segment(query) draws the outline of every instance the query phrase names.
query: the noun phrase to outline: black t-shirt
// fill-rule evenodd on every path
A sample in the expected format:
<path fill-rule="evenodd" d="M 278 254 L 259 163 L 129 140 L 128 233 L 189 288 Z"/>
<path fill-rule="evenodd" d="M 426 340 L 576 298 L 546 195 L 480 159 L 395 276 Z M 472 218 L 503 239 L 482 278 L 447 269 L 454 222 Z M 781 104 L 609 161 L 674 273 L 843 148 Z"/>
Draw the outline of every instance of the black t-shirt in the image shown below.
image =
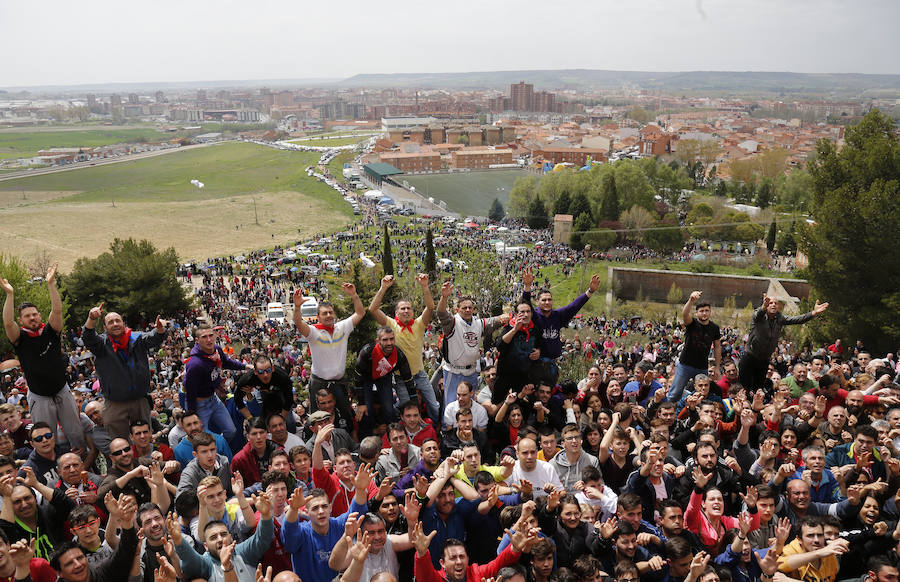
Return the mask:
<path fill-rule="evenodd" d="M 51 325 L 46 324 L 40 336 L 34 337 L 22 330 L 15 346 L 15 351 L 19 360 L 28 385 L 28 389 L 38 395 L 49 397 L 55 396 L 66 384 L 66 374 L 68 362 L 63 354 L 60 336 Z"/>
<path fill-rule="evenodd" d="M 685 336 L 684 347 L 680 357 L 680 362 L 684 365 L 707 370 L 709 353 L 713 342 L 721 338 L 720 328 L 716 324 L 711 321 L 705 325 L 700 324 L 696 318 L 693 318 L 690 325 L 687 326 Z"/>

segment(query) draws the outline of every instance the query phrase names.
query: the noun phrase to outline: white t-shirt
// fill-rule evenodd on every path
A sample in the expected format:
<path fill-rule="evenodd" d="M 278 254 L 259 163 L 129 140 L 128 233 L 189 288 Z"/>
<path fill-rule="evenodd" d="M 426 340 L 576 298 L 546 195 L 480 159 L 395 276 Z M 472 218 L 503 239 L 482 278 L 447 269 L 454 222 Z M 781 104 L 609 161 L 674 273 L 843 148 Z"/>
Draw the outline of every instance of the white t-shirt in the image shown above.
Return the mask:
<path fill-rule="evenodd" d="M 368 581 L 376 574 L 383 572 L 390 572 L 396 580 L 399 576 L 399 567 L 395 551 L 393 550 L 390 538 L 388 538 L 381 552 L 377 554 L 369 554 L 365 561 L 362 573 L 359 579 L 361 581 Z"/>
<path fill-rule="evenodd" d="M 352 316 L 338 322 L 334 326 L 334 333 L 330 334 L 313 326 L 309 326 L 310 332 L 307 338 L 312 360 L 312 374 L 324 380 L 337 380 L 343 378 L 346 366 L 347 350 L 349 336 L 354 328 Z"/>
<path fill-rule="evenodd" d="M 284 444 L 284 450 L 289 451 L 295 446 L 306 445 L 301 438 L 295 434 L 288 431 L 286 440 Z M 270 432 L 267 439 L 272 440 L 272 436 Z"/>
<path fill-rule="evenodd" d="M 488 421 L 488 415 L 484 407 L 473 400 L 471 407 L 473 417 L 474 429 L 483 430 L 487 427 Z M 447 428 L 457 427 L 456 414 L 459 409 L 459 401 L 452 401 L 446 405 L 443 423 Z"/>
<path fill-rule="evenodd" d="M 576 498 L 580 504 L 590 505 L 601 512 L 599 516 L 600 521 L 605 521 L 617 514 L 617 508 L 618 496 L 613 492 L 611 488 L 604 486 L 602 492 L 602 497 L 599 499 L 588 498 L 585 493 L 580 491 L 575 494 Z"/>
<path fill-rule="evenodd" d="M 562 489 L 562 483 L 556 471 L 550 463 L 538 459 L 535 469 L 531 471 L 524 471 L 521 465 L 521 461 L 516 461 L 511 476 L 507 479 L 507 483 L 511 485 L 519 485 L 523 479 L 528 480 L 533 486 L 533 494 L 535 498 L 547 496 L 548 495 L 543 488 L 547 483 L 551 483 L 558 489 Z"/>

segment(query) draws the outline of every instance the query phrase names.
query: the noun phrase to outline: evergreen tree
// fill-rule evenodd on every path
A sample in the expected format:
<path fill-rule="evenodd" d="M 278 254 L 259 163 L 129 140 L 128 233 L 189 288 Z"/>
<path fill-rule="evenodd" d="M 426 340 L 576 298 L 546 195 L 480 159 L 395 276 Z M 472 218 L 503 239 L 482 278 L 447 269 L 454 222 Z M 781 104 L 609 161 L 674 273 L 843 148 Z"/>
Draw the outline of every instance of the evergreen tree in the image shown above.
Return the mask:
<path fill-rule="evenodd" d="M 583 214 L 587 214 L 589 219 L 593 222 L 593 216 L 591 207 L 586 195 L 583 193 L 579 193 L 573 198 L 569 207 L 568 215 L 570 214 L 577 219 Z"/>
<path fill-rule="evenodd" d="M 585 244 L 584 239 L 586 234 L 594 228 L 593 222 L 590 216 L 586 213 L 581 213 L 574 222 L 573 229 L 570 239 L 570 247 L 576 250 L 582 250 Z"/>
<path fill-rule="evenodd" d="M 610 171 L 605 174 L 603 178 L 603 185 L 601 202 L 600 207 L 600 220 L 615 221 L 619 219 L 620 212 L 619 207 L 619 200 L 614 173 Z"/>
<path fill-rule="evenodd" d="M 756 205 L 759 207 L 764 209 L 770 207 L 773 195 L 773 190 L 771 181 L 766 178 L 760 185 L 756 193 Z"/>
<path fill-rule="evenodd" d="M 716 185 L 715 191 L 715 195 L 722 198 L 726 198 L 728 194 L 728 185 L 724 180 L 720 180 Z"/>
<path fill-rule="evenodd" d="M 429 227 L 426 232 L 426 237 L 425 244 L 426 250 L 424 262 L 424 272 L 429 275 L 430 281 L 437 281 L 436 257 L 433 242 L 433 237 L 431 228 Z"/>
<path fill-rule="evenodd" d="M 392 255 L 392 251 L 389 230 L 386 222 L 383 226 L 384 231 L 383 236 L 384 236 L 383 253 L 382 261 L 384 274 L 387 275 L 394 275 L 394 267 Z"/>
<path fill-rule="evenodd" d="M 776 221 L 774 217 L 770 225 L 766 239 L 766 247 L 769 252 L 773 251 L 775 247 L 777 227 L 776 226 Z"/>
<path fill-rule="evenodd" d="M 561 194 L 557 198 L 554 203 L 552 212 L 554 216 L 558 214 L 570 214 L 571 199 L 567 190 L 563 190 Z"/>
<path fill-rule="evenodd" d="M 44 283 L 31 282 L 32 276 L 24 262 L 14 255 L 0 255 L 0 277 L 5 278 L 14 289 L 15 309 L 23 302 L 33 303 L 42 315 L 45 322 L 48 320 L 50 311 L 50 301 L 48 284 Z M 69 311 L 69 298 L 61 275 L 57 275 L 55 283 L 60 289 L 61 298 L 63 302 L 63 312 L 64 322 L 68 319 L 67 315 Z M 0 354 L 13 350 L 13 348 L 5 333 L 0 335 Z M 18 311 L 13 314 L 18 317 Z"/>
<path fill-rule="evenodd" d="M 550 221 L 547 213 L 547 209 L 544 203 L 541 199 L 539 195 L 537 195 L 529 206 L 528 215 L 526 219 L 527 225 L 531 228 L 537 230 L 548 228 Z"/>
<path fill-rule="evenodd" d="M 488 216 L 491 221 L 497 222 L 502 221 L 505 216 L 505 212 L 503 206 L 499 200 L 499 199 L 495 197 L 491 205 Z"/>

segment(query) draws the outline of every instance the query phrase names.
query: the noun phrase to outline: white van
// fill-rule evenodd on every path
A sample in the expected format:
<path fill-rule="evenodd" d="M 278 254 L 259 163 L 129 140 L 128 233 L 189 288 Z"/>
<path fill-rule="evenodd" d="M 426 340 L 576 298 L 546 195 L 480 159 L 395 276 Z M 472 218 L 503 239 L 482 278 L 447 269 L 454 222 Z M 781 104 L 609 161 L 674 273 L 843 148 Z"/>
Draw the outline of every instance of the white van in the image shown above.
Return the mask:
<path fill-rule="evenodd" d="M 266 320 L 272 320 L 278 323 L 284 323 L 285 317 L 284 307 L 282 303 L 278 302 L 272 302 L 267 304 L 266 313 Z"/>
<path fill-rule="evenodd" d="M 309 324 L 318 323 L 318 310 L 319 304 L 317 298 L 309 298 L 300 306 L 300 313 L 303 321 Z"/>

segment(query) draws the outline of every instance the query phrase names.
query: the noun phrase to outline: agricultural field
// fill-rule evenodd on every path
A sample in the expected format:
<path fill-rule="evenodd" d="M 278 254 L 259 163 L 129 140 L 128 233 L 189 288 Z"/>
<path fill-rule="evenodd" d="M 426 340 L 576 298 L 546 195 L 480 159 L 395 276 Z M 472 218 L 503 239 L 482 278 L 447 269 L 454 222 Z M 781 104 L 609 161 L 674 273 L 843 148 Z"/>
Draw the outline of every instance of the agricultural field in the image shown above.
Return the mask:
<path fill-rule="evenodd" d="M 350 208 L 333 189 L 306 175 L 305 168 L 317 161 L 319 154 L 276 150 L 247 143 L 228 143 L 139 160 L 0 182 L 0 253 L 15 254 L 27 259 L 46 250 L 67 270 L 80 256 L 94 256 L 104 251 L 114 237 L 149 238 L 159 247 L 174 246 L 181 257 L 198 259 L 294 241 L 317 232 L 331 231 L 351 222 Z M 205 184 L 202 189 L 190 183 L 193 178 Z"/>
<path fill-rule="evenodd" d="M 168 141 L 179 134 L 162 132 L 152 127 L 145 128 L 111 129 L 63 129 L 40 131 L 0 131 L 0 159 L 11 159 L 36 156 L 40 150 L 52 148 L 95 147 L 123 143 L 153 142 Z"/>
<path fill-rule="evenodd" d="M 467 173 L 420 175 L 403 175 L 397 177 L 399 183 L 407 182 L 411 186 L 415 187 L 416 191 L 427 198 L 432 197 L 437 201 L 442 200 L 446 202 L 449 209 L 464 215 L 487 216 L 493 199 L 498 198 L 505 208 L 511 191 L 516 179 L 530 175 L 527 171 L 516 169 L 502 169 L 498 170 L 475 171 Z"/>

